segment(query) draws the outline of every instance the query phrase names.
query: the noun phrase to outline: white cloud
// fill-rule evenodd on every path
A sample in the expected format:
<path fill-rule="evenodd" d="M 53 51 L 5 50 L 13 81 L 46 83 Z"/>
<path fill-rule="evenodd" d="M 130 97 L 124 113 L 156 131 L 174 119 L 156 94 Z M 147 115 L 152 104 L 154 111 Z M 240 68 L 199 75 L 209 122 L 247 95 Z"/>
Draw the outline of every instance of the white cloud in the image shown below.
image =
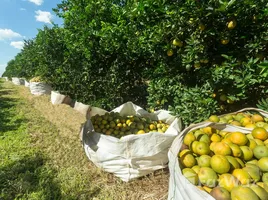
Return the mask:
<path fill-rule="evenodd" d="M 28 0 L 28 1 L 33 3 L 39 6 L 43 4 L 43 0 Z"/>
<path fill-rule="evenodd" d="M 14 38 L 18 38 L 22 37 L 19 33 L 15 32 L 10 29 L 0 29 L 0 40 L 4 40 L 8 39 L 9 40 Z"/>
<path fill-rule="evenodd" d="M 21 11 L 26 11 L 26 9 L 24 8 L 20 8 Z"/>
<path fill-rule="evenodd" d="M 9 44 L 15 48 L 20 49 L 22 49 L 24 45 L 24 42 L 22 41 L 13 41 Z"/>
<path fill-rule="evenodd" d="M 47 23 L 51 24 L 51 19 L 52 21 L 53 16 L 50 12 L 38 10 L 39 11 L 35 11 L 36 15 L 35 14 L 36 21 Z"/>

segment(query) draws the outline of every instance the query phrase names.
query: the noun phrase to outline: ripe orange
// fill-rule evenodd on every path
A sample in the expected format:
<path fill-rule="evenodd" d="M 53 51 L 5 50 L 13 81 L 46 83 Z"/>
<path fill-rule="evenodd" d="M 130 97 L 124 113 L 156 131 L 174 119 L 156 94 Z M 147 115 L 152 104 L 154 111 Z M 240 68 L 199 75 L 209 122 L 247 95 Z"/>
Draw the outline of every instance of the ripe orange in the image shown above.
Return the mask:
<path fill-rule="evenodd" d="M 247 117 L 245 117 L 241 119 L 240 122 L 242 125 L 242 126 L 246 127 L 245 126 L 252 123 L 251 118 Z"/>
<path fill-rule="evenodd" d="M 248 139 L 245 134 L 244 134 L 240 132 L 233 132 L 232 134 L 231 132 L 230 138 L 231 142 L 238 145 L 242 146 L 247 144 L 248 143 Z"/>
<path fill-rule="evenodd" d="M 268 133 L 266 129 L 262 127 L 256 127 L 258 128 L 254 128 L 252 131 L 252 136 L 257 139 L 259 139 L 263 141 L 267 139 L 268 137 Z"/>
<path fill-rule="evenodd" d="M 254 116 L 253 114 L 251 118 L 253 122 L 263 122 L 264 120 L 264 119 L 261 115 L 257 114 L 254 114 Z"/>
<path fill-rule="evenodd" d="M 196 165 L 197 162 L 195 158 L 192 154 L 188 154 L 186 153 L 185 155 L 180 158 L 180 160 L 183 166 L 189 168 L 190 168 Z"/>
<path fill-rule="evenodd" d="M 213 128 L 210 127 L 206 127 L 202 129 L 203 132 L 209 135 L 213 134 L 215 131 Z"/>
<path fill-rule="evenodd" d="M 232 154 L 232 150 L 231 149 L 226 143 L 222 142 L 217 142 L 217 143 L 213 145 L 213 150 L 215 154 L 222 155 L 230 155 Z"/>
<path fill-rule="evenodd" d="M 244 127 L 247 128 L 256 128 L 256 125 L 254 124 L 250 124 L 252 123 L 248 124 Z"/>
<path fill-rule="evenodd" d="M 194 132 L 188 132 L 185 136 L 183 141 L 184 143 L 185 144 L 189 146 L 190 144 L 191 143 L 196 140 L 196 138 L 193 133 Z"/>
<path fill-rule="evenodd" d="M 243 125 L 239 122 L 237 121 L 233 121 L 229 124 L 237 126 L 241 126 Z"/>

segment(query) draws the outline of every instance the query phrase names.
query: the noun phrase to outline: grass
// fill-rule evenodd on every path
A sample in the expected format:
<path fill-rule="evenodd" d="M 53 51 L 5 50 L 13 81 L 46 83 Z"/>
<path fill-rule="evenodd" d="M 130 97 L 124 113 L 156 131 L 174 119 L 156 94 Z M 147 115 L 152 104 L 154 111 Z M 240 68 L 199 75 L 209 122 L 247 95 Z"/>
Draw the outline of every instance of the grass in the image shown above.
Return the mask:
<path fill-rule="evenodd" d="M 38 97 L 31 95 L 28 89 L 23 86 L 15 86 L 10 82 L 4 82 L 1 79 L 0 86 L 0 192 L 0 199 L 23 199 L 44 200 L 51 199 L 55 200 L 60 199 L 68 200 L 75 199 L 106 200 L 134 199 L 159 200 L 167 198 L 168 182 L 168 174 L 167 170 L 161 170 L 142 178 L 126 183 L 115 177 L 111 174 L 104 172 L 99 169 L 89 161 L 84 152 L 80 142 L 79 135 L 80 126 L 86 120 L 83 116 L 67 105 L 52 105 L 49 101 L 50 96 L 44 96 Z"/>

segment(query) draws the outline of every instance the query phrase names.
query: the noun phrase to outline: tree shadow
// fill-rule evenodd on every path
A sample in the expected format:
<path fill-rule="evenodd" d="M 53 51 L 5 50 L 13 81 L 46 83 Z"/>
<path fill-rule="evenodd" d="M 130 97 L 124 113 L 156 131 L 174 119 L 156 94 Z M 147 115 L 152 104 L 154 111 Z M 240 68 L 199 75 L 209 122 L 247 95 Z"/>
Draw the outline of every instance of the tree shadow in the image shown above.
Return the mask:
<path fill-rule="evenodd" d="M 11 95 L 15 93 L 15 91 L 10 89 L 4 89 L 0 83 L 0 132 L 4 132 L 8 131 L 17 130 L 25 120 L 21 117 L 20 116 L 16 117 L 16 112 L 14 108 L 19 102 L 18 103 L 18 99 L 12 98 L 11 98 L 7 95 Z"/>
<path fill-rule="evenodd" d="M 54 200 L 61 199 L 61 193 L 60 188 L 56 182 L 55 177 L 56 171 L 45 167 L 44 164 L 45 161 L 41 155 L 42 154 L 34 154 L 30 156 L 29 155 L 1 167 L 0 168 L 0 199 L 10 200 L 13 199 L 37 199 Z"/>

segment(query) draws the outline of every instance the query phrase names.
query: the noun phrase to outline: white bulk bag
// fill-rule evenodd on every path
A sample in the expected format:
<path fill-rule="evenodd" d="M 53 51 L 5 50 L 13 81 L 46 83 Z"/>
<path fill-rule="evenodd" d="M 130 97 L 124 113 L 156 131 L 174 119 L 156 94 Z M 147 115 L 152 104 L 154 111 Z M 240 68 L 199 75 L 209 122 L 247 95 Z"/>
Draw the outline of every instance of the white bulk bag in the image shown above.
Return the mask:
<path fill-rule="evenodd" d="M 24 80 L 16 77 L 14 77 L 13 76 L 12 81 L 15 85 L 22 85 L 22 81 L 23 83 L 24 85 L 24 81 L 21 80 Z"/>
<path fill-rule="evenodd" d="M 26 80 L 24 80 L 24 83 L 25 87 L 30 87 L 30 83 Z"/>
<path fill-rule="evenodd" d="M 156 132 L 137 135 L 129 135 L 121 137 L 120 139 L 112 136 L 108 136 L 94 131 L 94 128 L 90 120 L 87 121 L 81 131 L 82 141 L 86 154 L 93 163 L 105 171 L 112 173 L 116 176 L 127 182 L 135 178 L 141 177 L 153 172 L 153 171 L 167 167 L 168 160 L 167 153 L 174 138 L 178 135 L 181 130 L 181 120 L 171 115 L 170 115 L 168 111 L 161 110 L 154 113 L 150 113 L 138 106 L 130 102 L 124 104 L 113 110 L 113 112 L 119 112 L 120 116 L 134 115 L 144 117 L 148 117 L 154 120 L 158 119 L 170 124 L 169 127 L 165 133 L 160 133 Z M 105 113 L 102 109 L 98 113 L 98 109 L 94 109 L 94 115 L 99 114 L 101 115 Z"/>
<path fill-rule="evenodd" d="M 6 80 L 4 81 L 8 81 L 8 77 L 2 77 Z"/>
<path fill-rule="evenodd" d="M 51 102 L 53 105 L 62 104 L 63 102 L 66 97 L 67 96 L 63 95 L 56 91 L 52 91 L 51 94 Z"/>
<path fill-rule="evenodd" d="M 50 94 L 52 90 L 51 86 L 45 83 L 39 82 L 30 82 L 30 90 L 32 94 L 39 96 L 39 95 Z"/>
<path fill-rule="evenodd" d="M 169 191 L 168 200 L 215 200 L 213 197 L 204 191 L 201 190 L 191 183 L 183 176 L 179 165 L 178 158 L 178 154 L 181 148 L 183 141 L 184 136 L 189 132 L 198 129 L 210 126 L 214 128 L 219 130 L 223 130 L 229 132 L 233 132 L 238 131 L 244 133 L 251 133 L 251 130 L 247 129 L 247 130 L 240 129 L 234 126 L 226 124 L 215 123 L 209 122 L 201 122 L 203 123 L 195 124 L 191 125 L 183 130 L 176 138 L 173 142 L 171 147 L 168 153 L 169 165 L 170 176 L 169 183 Z"/>
<path fill-rule="evenodd" d="M 74 109 L 82 114 L 83 116 L 87 117 L 89 113 L 88 114 L 90 106 L 82 103 L 81 102 L 77 102 L 77 100 L 74 105 Z"/>

